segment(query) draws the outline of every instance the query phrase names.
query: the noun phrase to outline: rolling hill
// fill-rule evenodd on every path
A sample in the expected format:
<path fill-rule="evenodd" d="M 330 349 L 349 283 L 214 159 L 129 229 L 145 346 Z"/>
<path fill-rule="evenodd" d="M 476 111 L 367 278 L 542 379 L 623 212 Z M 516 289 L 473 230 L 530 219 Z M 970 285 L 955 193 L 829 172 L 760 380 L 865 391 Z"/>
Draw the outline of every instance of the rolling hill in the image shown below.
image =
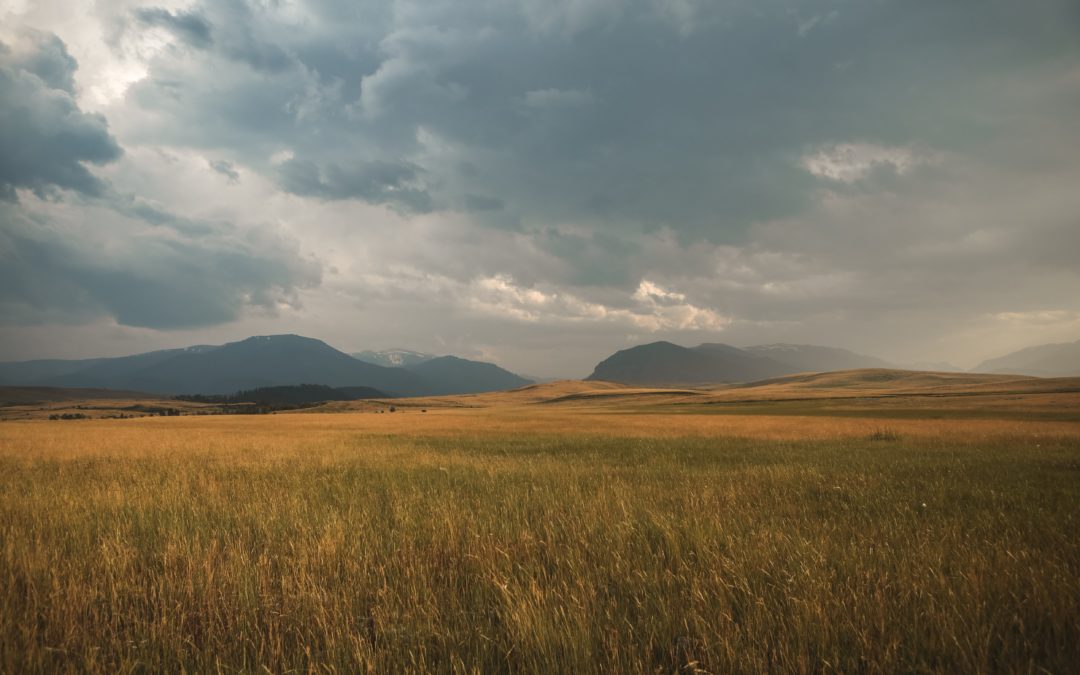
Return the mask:
<path fill-rule="evenodd" d="M 446 409 L 511 408 L 540 406 L 591 409 L 701 410 L 736 412 L 816 413 L 825 410 L 865 410 L 888 414 L 899 409 L 937 417 L 949 411 L 982 411 L 985 416 L 1007 416 L 1022 409 L 1039 410 L 1050 415 L 1067 416 L 1080 414 L 1080 378 L 1041 378 L 1015 375 L 917 371 L 890 369 L 861 369 L 822 373 L 802 373 L 742 384 L 723 384 L 688 388 L 623 384 L 602 380 L 561 380 L 504 391 L 474 394 L 424 397 L 400 401 L 400 405 L 415 408 Z M 330 404 L 329 411 L 374 409 L 388 402 Z"/>

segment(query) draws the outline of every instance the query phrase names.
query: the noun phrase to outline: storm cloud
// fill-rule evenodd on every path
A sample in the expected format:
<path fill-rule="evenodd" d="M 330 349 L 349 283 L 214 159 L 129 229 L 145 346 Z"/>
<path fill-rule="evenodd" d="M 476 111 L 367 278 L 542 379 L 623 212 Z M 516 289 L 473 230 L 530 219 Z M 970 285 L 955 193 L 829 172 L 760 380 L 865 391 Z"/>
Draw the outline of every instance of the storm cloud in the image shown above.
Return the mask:
<path fill-rule="evenodd" d="M 199 227 L 165 218 L 152 219 L 168 225 L 166 229 L 135 217 L 146 212 L 134 208 L 128 217 L 109 207 L 83 203 L 74 209 L 69 205 L 38 202 L 26 210 L 0 204 L 0 214 L 6 227 L 0 233 L 0 247 L 4 264 L 0 276 L 0 305 L 3 323 L 55 321 L 76 323 L 108 315 L 123 325 L 166 330 L 212 326 L 238 319 L 246 309 L 272 313 L 284 306 L 296 305 L 298 290 L 319 283 L 319 266 L 297 254 L 295 243 L 266 229 L 242 231 L 225 223 L 201 223 Z M 80 225 L 88 218 L 96 225 L 91 230 Z"/>
<path fill-rule="evenodd" d="M 621 2 L 553 3 L 541 13 L 528 3 L 393 3 L 389 17 L 383 7 L 340 16 L 341 9 L 309 4 L 296 13 L 266 11 L 250 17 L 239 43 L 274 45 L 281 51 L 280 73 L 269 82 L 258 68 L 230 69 L 234 46 L 172 58 L 135 87 L 134 96 L 159 124 L 141 130 L 156 139 L 180 133 L 182 142 L 225 145 L 247 162 L 263 166 L 276 148 L 301 158 L 278 173 L 282 188 L 307 194 L 385 203 L 406 166 L 412 185 L 401 193 L 404 203 L 429 202 L 441 210 L 467 208 L 479 194 L 506 204 L 502 215 L 488 221 L 507 226 L 568 221 L 628 230 L 671 228 L 687 240 L 739 241 L 752 224 L 798 215 L 837 177 L 808 167 L 805 156 L 852 143 L 909 151 L 989 152 L 994 138 L 1024 130 L 1019 103 L 1001 93 L 1034 75 L 1061 67 L 1063 58 L 1075 58 L 1078 9 L 1069 2 L 864 3 L 831 1 L 704 3 L 684 12 L 670 12 L 667 3 Z M 199 13 L 215 26 L 236 23 L 235 2 L 206 4 Z M 353 31 L 323 28 L 330 20 L 352 22 Z M 289 30 L 294 21 L 314 30 Z M 386 166 L 400 169 L 382 181 Z M 256 100 L 264 114 L 250 114 Z"/>
<path fill-rule="evenodd" d="M 205 222 L 182 216 L 117 190 L 87 166 L 115 163 L 123 154 L 103 115 L 81 111 L 73 76 L 78 64 L 57 36 L 23 28 L 10 44 L 0 42 L 0 130 L 0 196 L 15 203 L 18 189 L 28 190 L 19 204 L 0 204 L 0 324 L 36 323 L 48 319 L 76 322 L 108 315 L 123 325 L 167 329 L 216 325 L 237 319 L 246 308 L 274 309 L 296 303 L 296 290 L 319 283 L 319 265 L 299 256 L 293 243 L 264 229 L 241 230 L 226 222 Z M 227 162 L 214 170 L 231 170 Z"/>
<path fill-rule="evenodd" d="M 174 13 L 159 7 L 145 7 L 134 10 L 133 15 L 143 26 L 160 27 L 171 32 L 182 41 L 197 48 L 206 48 L 212 45 L 211 29 L 209 23 L 196 13 L 186 12 L 180 12 Z"/>
<path fill-rule="evenodd" d="M 741 0 L 719 3 L 647 0 L 384 2 L 117 2 L 84 3 L 80 25 L 59 20 L 47 3 L 12 18 L 37 30 L 21 52 L 9 46 L 0 58 L 4 133 L 0 185 L 9 201 L 23 188 L 35 196 L 6 208 L 7 251 L 18 250 L 23 263 L 63 250 L 65 298 L 84 294 L 121 325 L 155 327 L 164 345 L 172 328 L 207 326 L 206 339 L 263 328 L 250 314 L 288 307 L 289 327 L 354 348 L 398 346 L 501 358 L 527 372 L 567 374 L 632 341 L 820 342 L 902 359 L 973 360 L 1025 344 L 1066 338 L 1080 328 L 1078 157 L 1080 144 L 1080 6 L 1070 0 L 918 2 L 899 0 Z M 103 259 L 88 245 L 78 253 L 41 234 L 60 213 L 103 219 L 109 231 L 141 233 Z M 192 314 L 160 312 L 121 289 L 133 278 L 153 295 L 213 296 Z M 62 307 L 23 284 L 14 285 L 7 302 Z M 98 67 L 77 70 L 73 53 Z"/>
<path fill-rule="evenodd" d="M 103 165 L 121 156 L 121 148 L 110 134 L 106 120 L 102 115 L 84 112 L 77 103 L 73 76 L 77 65 L 57 36 L 23 28 L 10 43 L 0 40 L 0 198 L 11 200 L 16 199 L 16 188 L 25 188 L 42 195 L 52 188 L 64 188 L 91 195 L 100 194 L 105 185 L 87 168 L 86 164 Z"/>

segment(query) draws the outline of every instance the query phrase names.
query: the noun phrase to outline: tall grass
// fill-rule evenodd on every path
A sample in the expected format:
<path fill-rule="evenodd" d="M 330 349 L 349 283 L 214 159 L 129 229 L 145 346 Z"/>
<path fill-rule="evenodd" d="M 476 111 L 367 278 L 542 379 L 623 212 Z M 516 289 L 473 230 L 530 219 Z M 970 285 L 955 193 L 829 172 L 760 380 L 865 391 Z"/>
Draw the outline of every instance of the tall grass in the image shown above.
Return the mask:
<path fill-rule="evenodd" d="M 395 432 L 381 415 L 238 420 L 215 418 L 3 425 L 0 436 L 0 671 L 194 671 L 715 672 L 808 671 L 1069 672 L 1080 660 L 1080 436 L 1065 427 L 1035 436 L 1032 428 L 973 426 L 966 433 L 917 435 L 907 426 L 886 444 L 868 440 L 879 421 L 811 440 L 725 435 L 685 414 L 655 437 L 625 428 L 606 415 L 536 423 L 549 431 L 513 434 L 496 418 L 489 425 L 424 420 L 430 427 Z"/>

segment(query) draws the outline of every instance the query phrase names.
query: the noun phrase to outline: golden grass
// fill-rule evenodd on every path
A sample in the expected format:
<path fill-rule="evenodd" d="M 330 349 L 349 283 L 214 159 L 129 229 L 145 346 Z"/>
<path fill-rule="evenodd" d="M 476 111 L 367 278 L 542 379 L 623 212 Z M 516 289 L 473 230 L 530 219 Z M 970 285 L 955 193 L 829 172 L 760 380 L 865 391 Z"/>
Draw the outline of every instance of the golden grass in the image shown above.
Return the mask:
<path fill-rule="evenodd" d="M 445 672 L 817 672 L 1069 672 L 1080 662 L 1080 425 L 1068 422 L 879 419 L 593 412 L 537 406 L 485 410 L 5 423 L 0 432 L 0 671 Z"/>
<path fill-rule="evenodd" d="M 909 415 L 921 419 L 930 416 L 969 416 L 1022 418 L 1033 415 L 1046 419 L 1080 421 L 1080 378 L 1037 378 L 1021 376 L 868 369 L 827 373 L 809 373 L 749 384 L 693 388 L 636 387 L 609 382 L 568 380 L 528 386 L 516 390 L 469 395 L 327 403 L 314 412 L 345 412 L 386 410 L 391 404 L 401 409 L 464 408 L 516 408 L 542 406 L 598 410 L 680 411 L 737 413 L 741 410 L 769 415 L 867 414 Z M 760 409 L 752 409 L 753 404 L 761 404 Z"/>

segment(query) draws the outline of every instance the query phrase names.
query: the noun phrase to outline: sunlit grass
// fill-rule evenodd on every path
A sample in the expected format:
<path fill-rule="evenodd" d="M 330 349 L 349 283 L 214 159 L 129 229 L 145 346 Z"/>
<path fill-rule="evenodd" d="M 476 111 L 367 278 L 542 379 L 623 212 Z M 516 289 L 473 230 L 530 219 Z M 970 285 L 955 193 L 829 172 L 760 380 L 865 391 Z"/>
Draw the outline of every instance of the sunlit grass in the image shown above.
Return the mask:
<path fill-rule="evenodd" d="M 14 423 L 0 426 L 0 671 L 249 671 L 670 672 L 699 669 L 715 672 L 810 671 L 1069 672 L 1080 659 L 1080 427 L 1062 423 L 834 419 L 495 412 L 329 415 Z"/>

